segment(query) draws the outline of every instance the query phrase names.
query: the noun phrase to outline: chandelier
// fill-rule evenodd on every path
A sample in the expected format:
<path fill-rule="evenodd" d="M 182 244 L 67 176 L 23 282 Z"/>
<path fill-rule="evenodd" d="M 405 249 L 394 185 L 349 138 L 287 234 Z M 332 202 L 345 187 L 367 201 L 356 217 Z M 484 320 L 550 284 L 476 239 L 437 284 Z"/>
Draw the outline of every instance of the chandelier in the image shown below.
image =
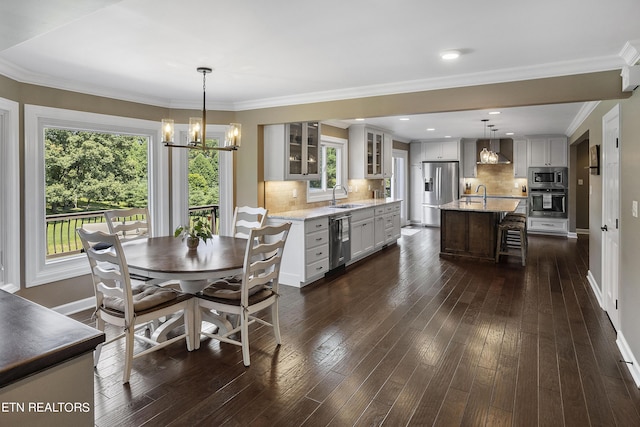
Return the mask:
<path fill-rule="evenodd" d="M 237 150 L 240 146 L 241 138 L 241 124 L 237 123 L 231 123 L 228 127 L 225 136 L 224 145 L 219 147 L 209 146 L 206 145 L 206 75 L 212 72 L 212 69 L 208 67 L 198 67 L 196 71 L 203 74 L 203 98 L 202 117 L 189 117 L 189 123 L 188 140 L 187 144 L 175 144 L 174 139 L 175 131 L 174 120 L 170 119 L 162 119 L 162 134 L 163 144 L 168 147 L 186 148 L 204 150 L 233 151 Z"/>

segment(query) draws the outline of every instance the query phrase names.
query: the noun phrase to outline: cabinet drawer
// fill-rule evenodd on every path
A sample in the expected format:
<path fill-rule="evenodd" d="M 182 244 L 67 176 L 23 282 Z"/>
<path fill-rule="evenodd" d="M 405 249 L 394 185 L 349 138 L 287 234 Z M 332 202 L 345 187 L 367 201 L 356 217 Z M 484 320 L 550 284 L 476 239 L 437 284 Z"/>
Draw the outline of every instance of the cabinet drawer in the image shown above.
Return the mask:
<path fill-rule="evenodd" d="M 554 233 L 566 233 L 567 229 L 568 221 L 564 219 L 557 219 L 535 218 L 529 217 L 529 221 L 528 226 L 529 231 L 534 231 Z"/>
<path fill-rule="evenodd" d="M 352 225 L 355 222 L 367 219 L 372 219 L 374 215 L 374 209 L 370 208 L 366 209 L 362 209 L 354 210 L 352 213 L 352 217 L 351 221 Z"/>
<path fill-rule="evenodd" d="M 322 230 L 328 230 L 328 218 L 322 217 L 323 218 L 318 218 L 310 220 L 305 221 L 305 233 L 309 233 Z"/>
<path fill-rule="evenodd" d="M 375 216 L 379 216 L 384 214 L 385 212 L 385 207 L 383 206 L 379 206 L 381 207 L 377 207 L 374 209 L 375 215 Z"/>
<path fill-rule="evenodd" d="M 328 245 L 324 244 L 326 245 L 321 245 L 316 247 L 307 249 L 306 252 L 306 263 L 307 265 L 311 264 L 328 257 Z"/>
<path fill-rule="evenodd" d="M 305 271 L 305 277 L 307 280 L 312 277 L 319 275 L 325 274 L 328 270 L 329 262 L 328 258 L 325 258 L 314 263 L 308 264 Z"/>
<path fill-rule="evenodd" d="M 305 237 L 305 248 L 311 248 L 316 247 L 322 245 L 328 245 L 328 230 L 322 230 L 315 232 L 311 233 L 307 233 Z"/>
<path fill-rule="evenodd" d="M 393 216 L 391 215 L 385 215 L 384 219 L 385 221 L 385 229 L 388 229 L 393 227 Z"/>

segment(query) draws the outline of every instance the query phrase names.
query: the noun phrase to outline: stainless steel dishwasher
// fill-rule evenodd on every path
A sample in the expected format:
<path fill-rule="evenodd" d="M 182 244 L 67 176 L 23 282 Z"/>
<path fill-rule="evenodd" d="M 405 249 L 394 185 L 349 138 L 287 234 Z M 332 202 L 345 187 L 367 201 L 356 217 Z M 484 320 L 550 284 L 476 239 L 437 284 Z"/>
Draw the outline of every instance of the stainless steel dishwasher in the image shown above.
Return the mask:
<path fill-rule="evenodd" d="M 345 264 L 349 261 L 351 256 L 350 253 L 350 229 L 351 215 L 347 214 L 329 217 L 329 272 L 326 274 L 329 274 L 340 268 L 344 268 Z"/>

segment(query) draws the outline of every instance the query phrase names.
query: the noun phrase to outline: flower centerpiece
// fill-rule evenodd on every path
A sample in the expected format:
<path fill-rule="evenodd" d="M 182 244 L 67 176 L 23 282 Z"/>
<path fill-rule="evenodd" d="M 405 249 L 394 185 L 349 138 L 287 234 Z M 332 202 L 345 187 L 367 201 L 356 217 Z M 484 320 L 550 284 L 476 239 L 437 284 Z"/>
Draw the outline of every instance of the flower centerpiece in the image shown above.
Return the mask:
<path fill-rule="evenodd" d="M 197 218 L 192 222 L 190 226 L 185 226 L 187 225 L 177 227 L 174 233 L 174 237 L 178 237 L 181 236 L 183 240 L 187 239 L 187 245 L 190 250 L 198 248 L 200 238 L 206 243 L 207 240 L 212 238 L 212 230 L 209 222 L 202 218 Z"/>

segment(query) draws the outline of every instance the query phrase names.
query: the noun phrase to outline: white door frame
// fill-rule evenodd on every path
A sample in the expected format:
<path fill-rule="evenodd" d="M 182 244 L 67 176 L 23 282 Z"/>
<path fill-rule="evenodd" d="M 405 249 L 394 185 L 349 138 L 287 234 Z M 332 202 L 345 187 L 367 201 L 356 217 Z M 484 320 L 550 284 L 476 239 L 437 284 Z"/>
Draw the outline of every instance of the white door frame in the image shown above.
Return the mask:
<path fill-rule="evenodd" d="M 398 172 L 395 167 L 392 179 L 392 185 L 395 197 L 402 199 L 401 206 L 401 226 L 408 225 L 408 210 L 409 206 L 408 193 L 408 174 L 409 166 L 408 151 L 403 150 L 393 149 L 392 154 L 393 162 L 397 158 L 401 159 L 403 164 L 402 171 Z"/>
<path fill-rule="evenodd" d="M 620 326 L 620 319 L 618 299 L 619 286 L 620 234 L 619 226 L 620 200 L 620 155 L 619 150 L 620 142 L 620 106 L 618 104 L 604 115 L 602 121 L 603 132 L 602 145 L 602 225 L 602 248 L 601 267 L 604 308 L 617 332 Z"/>

